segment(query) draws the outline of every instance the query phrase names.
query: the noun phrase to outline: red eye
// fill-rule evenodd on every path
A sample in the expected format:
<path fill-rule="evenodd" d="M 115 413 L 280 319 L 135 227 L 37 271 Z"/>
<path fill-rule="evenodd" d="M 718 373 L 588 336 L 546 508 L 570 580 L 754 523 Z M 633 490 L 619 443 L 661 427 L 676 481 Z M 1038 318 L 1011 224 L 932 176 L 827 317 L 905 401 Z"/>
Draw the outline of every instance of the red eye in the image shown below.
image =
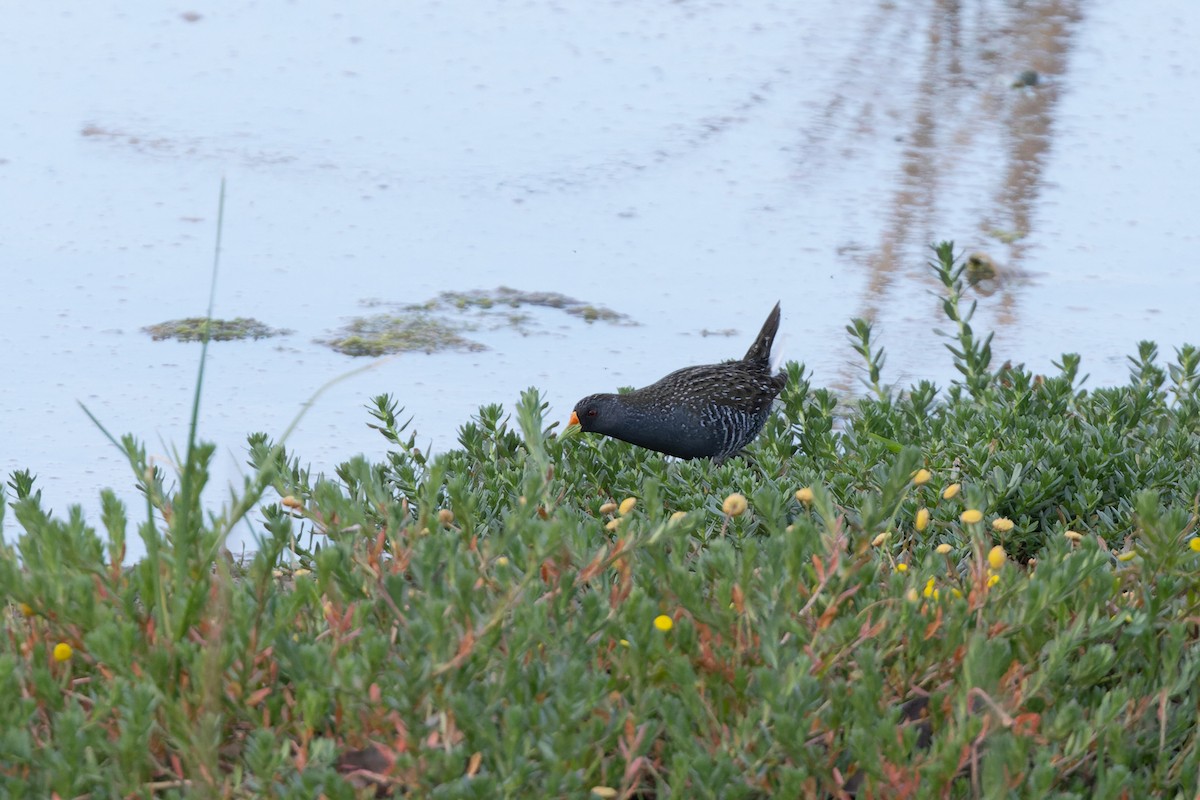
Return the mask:
<path fill-rule="evenodd" d="M 586 416 L 590 418 L 596 417 L 598 413 L 596 409 L 590 409 L 586 412 Z"/>

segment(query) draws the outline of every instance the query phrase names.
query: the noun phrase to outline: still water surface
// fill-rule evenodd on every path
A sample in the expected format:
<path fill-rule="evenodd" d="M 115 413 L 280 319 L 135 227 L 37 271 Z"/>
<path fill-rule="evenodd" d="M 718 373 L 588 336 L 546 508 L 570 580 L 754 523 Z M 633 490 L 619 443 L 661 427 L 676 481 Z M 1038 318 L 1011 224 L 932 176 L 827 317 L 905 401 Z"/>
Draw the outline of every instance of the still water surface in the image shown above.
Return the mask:
<path fill-rule="evenodd" d="M 251 316 L 295 332 L 287 338 L 211 346 L 201 417 L 202 436 L 219 444 L 211 503 L 244 467 L 247 432 L 280 433 L 317 387 L 361 364 L 317 344 L 372 300 L 418 303 L 445 291 L 499 287 L 556 291 L 629 314 L 639 326 L 592 325 L 551 310 L 535 311 L 526 327 L 477 330 L 488 351 L 401 355 L 335 386 L 309 411 L 289 443 L 316 470 L 327 472 L 357 452 L 378 459 L 386 443 L 365 425 L 368 398 L 389 391 L 409 410 L 421 440 L 437 451 L 454 446 L 457 428 L 484 402 L 512 404 L 526 386 L 539 386 L 559 418 L 585 393 L 647 383 L 676 367 L 739 356 L 774 301 L 782 300 L 785 356 L 807 363 L 818 384 L 854 388 L 858 374 L 842 328 L 852 316 L 874 317 L 893 383 L 954 377 L 947 353 L 932 333 L 940 314 L 925 267 L 928 243 L 945 238 L 991 256 L 1014 278 L 980 301 L 977 328 L 996 330 L 995 355 L 1046 372 L 1062 352 L 1081 352 L 1093 386 L 1121 380 L 1138 339 L 1156 339 L 1165 353 L 1196 336 L 1192 310 L 1200 283 L 1200 129 L 1193 117 L 1200 86 L 1200 3 L 1161 0 L 1133 18 L 1120 0 L 825 2 L 442 2 L 164 6 L 147 0 L 118 3 L 17 3 L 0 33 L 6 116 L 0 123 L 0 354 L 0 471 L 30 468 L 55 512 L 80 502 L 94 521 L 98 490 L 109 485 L 136 504 L 128 468 L 76 405 L 81 400 L 115 433 L 134 432 L 164 461 L 184 442 L 200 348 L 148 339 L 142 326 L 205 311 L 221 177 L 229 183 L 216 315 Z M 1013 87 L 1024 70 L 1037 71 L 1036 85 Z M 9 512 L 5 537 L 19 533 Z"/>

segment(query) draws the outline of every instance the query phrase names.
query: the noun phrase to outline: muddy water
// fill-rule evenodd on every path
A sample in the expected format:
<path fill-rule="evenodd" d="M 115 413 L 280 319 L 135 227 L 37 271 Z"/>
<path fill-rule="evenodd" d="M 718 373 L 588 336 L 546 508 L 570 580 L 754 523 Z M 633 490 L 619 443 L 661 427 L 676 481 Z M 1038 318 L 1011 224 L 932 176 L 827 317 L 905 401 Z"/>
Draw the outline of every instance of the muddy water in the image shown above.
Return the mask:
<path fill-rule="evenodd" d="M 185 437 L 199 348 L 148 339 L 140 327 L 205 311 L 220 178 L 229 184 L 216 311 L 296 331 L 286 339 L 213 345 L 201 415 L 202 435 L 220 445 L 212 502 L 243 467 L 247 431 L 281 432 L 315 389 L 359 364 L 316 343 L 363 309 L 362 300 L 422 301 L 443 291 L 501 286 L 560 292 L 630 314 L 639 327 L 604 327 L 543 308 L 518 328 L 476 322 L 487 351 L 398 356 L 335 386 L 305 416 L 291 442 L 314 469 L 327 471 L 356 452 L 378 458 L 385 443 L 365 426 L 367 397 L 392 391 L 407 408 L 422 439 L 436 450 L 454 446 L 456 428 L 483 402 L 513 402 L 525 386 L 539 385 L 560 417 L 585 393 L 654 380 L 675 367 L 739 355 L 775 299 L 782 300 L 785 355 L 809 364 L 819 383 L 853 389 L 858 373 L 842 329 L 851 316 L 872 317 L 890 354 L 885 380 L 952 379 L 925 262 L 928 242 L 947 238 L 993 259 L 1006 277 L 981 297 L 976 327 L 996 330 L 995 355 L 1047 371 L 1062 351 L 1082 352 L 1092 385 L 1120 380 L 1138 339 L 1156 339 L 1165 350 L 1196 337 L 1189 307 L 1196 292 L 1198 131 L 1190 116 L 1200 85 L 1200 4 L 1166 0 L 1134 18 L 1119 0 L 836 3 L 489 3 L 343 3 L 335 10 L 271 2 L 240 8 L 165 9 L 149 1 L 118 4 L 20 4 L 0 31 L 6 117 L 0 121 L 0 306 L 0 471 L 31 468 L 55 511 L 79 501 L 94 519 L 98 489 L 109 485 L 136 503 L 127 467 L 76 406 L 82 400 L 115 432 L 134 432 L 167 464 Z"/>

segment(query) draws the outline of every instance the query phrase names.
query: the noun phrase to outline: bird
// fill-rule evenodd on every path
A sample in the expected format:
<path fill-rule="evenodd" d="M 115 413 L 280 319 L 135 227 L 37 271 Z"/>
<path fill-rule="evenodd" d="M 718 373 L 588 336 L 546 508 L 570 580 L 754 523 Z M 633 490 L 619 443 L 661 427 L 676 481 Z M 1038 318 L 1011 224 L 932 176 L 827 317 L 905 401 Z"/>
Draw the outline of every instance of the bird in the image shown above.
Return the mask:
<path fill-rule="evenodd" d="M 586 432 L 597 433 L 682 459 L 708 458 L 718 464 L 742 451 L 759 433 L 770 415 L 773 402 L 786 384 L 785 374 L 771 370 L 771 348 L 780 323 L 781 311 L 777 302 L 743 359 L 682 368 L 645 387 L 622 394 L 599 393 L 582 398 L 574 408 L 569 421 Z"/>

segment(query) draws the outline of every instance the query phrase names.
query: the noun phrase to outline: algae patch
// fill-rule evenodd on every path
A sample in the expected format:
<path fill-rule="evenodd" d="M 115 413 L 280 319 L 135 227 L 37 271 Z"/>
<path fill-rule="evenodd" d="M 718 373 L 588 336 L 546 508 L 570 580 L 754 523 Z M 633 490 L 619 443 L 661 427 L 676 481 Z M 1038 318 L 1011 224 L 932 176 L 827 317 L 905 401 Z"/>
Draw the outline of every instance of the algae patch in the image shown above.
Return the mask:
<path fill-rule="evenodd" d="M 501 286 L 493 290 L 476 290 L 465 292 L 443 292 L 434 303 L 441 302 L 462 310 L 473 308 L 491 310 L 498 306 L 504 306 L 515 309 L 524 306 L 532 306 L 559 309 L 590 322 L 602 321 L 620 324 L 633 324 L 628 316 L 604 307 L 586 303 L 556 292 L 529 292 Z"/>
<path fill-rule="evenodd" d="M 1016 267 L 1008 266 L 1003 267 L 987 253 L 975 252 L 966 257 L 964 276 L 971 287 L 980 295 L 986 297 L 995 293 L 998 289 L 1031 283 L 1036 274 Z"/>
<path fill-rule="evenodd" d="M 447 291 L 423 303 L 390 303 L 377 299 L 365 300 L 362 305 L 376 309 L 390 307 L 390 311 L 355 318 L 329 338 L 319 341 L 346 355 L 375 357 L 404 352 L 437 352 L 447 350 L 478 351 L 488 349 L 480 342 L 465 336 L 464 332 L 484 332 L 508 328 L 526 336 L 538 332 L 538 324 L 545 316 L 529 313 L 524 309 L 543 309 L 558 310 L 587 321 L 626 325 L 636 324 L 628 316 L 604 307 L 586 303 L 556 292 L 527 292 L 502 286 L 492 290 Z"/>
<path fill-rule="evenodd" d="M 238 317 L 231 320 L 213 319 L 195 317 L 163 322 L 141 328 L 156 341 L 168 339 L 184 342 L 210 340 L 223 341 L 253 339 L 255 340 L 290 334 L 291 330 L 272 328 L 255 319 Z"/>
<path fill-rule="evenodd" d="M 477 351 L 485 349 L 484 345 L 461 336 L 456 328 L 427 313 L 419 311 L 399 314 L 378 314 L 354 319 L 334 337 L 323 342 L 339 352 L 347 355 L 376 357 L 393 353 L 422 351 L 429 353 L 450 349 Z"/>

